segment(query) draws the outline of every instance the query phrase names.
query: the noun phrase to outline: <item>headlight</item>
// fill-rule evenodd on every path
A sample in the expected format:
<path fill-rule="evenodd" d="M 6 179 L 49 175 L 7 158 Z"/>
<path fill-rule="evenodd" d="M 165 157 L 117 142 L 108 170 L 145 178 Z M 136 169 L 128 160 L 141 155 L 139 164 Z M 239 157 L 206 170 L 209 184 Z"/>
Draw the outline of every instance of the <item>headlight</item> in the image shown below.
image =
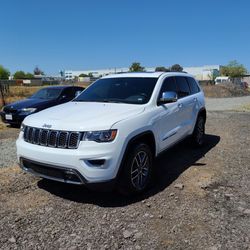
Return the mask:
<path fill-rule="evenodd" d="M 104 142 L 110 142 L 114 140 L 117 134 L 117 130 L 107 130 L 103 131 L 89 131 L 84 133 L 83 140 L 86 141 Z"/>
<path fill-rule="evenodd" d="M 20 127 L 20 129 L 23 133 L 24 131 L 26 126 L 22 123 Z"/>
<path fill-rule="evenodd" d="M 36 108 L 24 108 L 20 110 L 23 112 L 30 113 L 36 112 L 35 111 L 38 109 Z"/>

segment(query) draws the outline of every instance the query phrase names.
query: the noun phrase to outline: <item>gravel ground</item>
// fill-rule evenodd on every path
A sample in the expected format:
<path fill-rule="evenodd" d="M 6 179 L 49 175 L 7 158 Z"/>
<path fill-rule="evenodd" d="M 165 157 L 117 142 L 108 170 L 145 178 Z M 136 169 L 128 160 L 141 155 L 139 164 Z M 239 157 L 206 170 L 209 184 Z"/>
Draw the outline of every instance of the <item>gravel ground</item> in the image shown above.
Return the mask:
<path fill-rule="evenodd" d="M 212 111 L 222 111 L 237 110 L 243 106 L 246 105 L 250 105 L 250 96 L 245 96 L 241 97 L 223 98 L 206 98 L 206 104 L 207 110 Z"/>
<path fill-rule="evenodd" d="M 1 154 L 0 163 L 0 168 L 2 167 L 13 166 L 17 164 L 16 154 L 15 139 L 3 139 L 1 140 L 0 141 L 0 150 Z"/>
<path fill-rule="evenodd" d="M 6 127 L 4 130 L 0 130 L 0 168 L 3 167 L 5 167 L 17 165 L 17 161 L 16 152 L 15 142 L 19 132 L 19 129 L 15 128 Z"/>
<path fill-rule="evenodd" d="M 90 191 L 82 187 L 67 185 L 39 179 L 21 172 L 18 167 L 0 168 L 0 249 L 208 249 L 212 250 L 229 249 L 250 249 L 250 238 L 249 234 L 250 222 L 250 173 L 249 169 L 250 153 L 250 113 L 232 112 L 208 112 L 206 144 L 202 149 L 194 149 L 185 141 L 166 152 L 155 162 L 157 173 L 157 183 L 144 195 L 133 198 L 126 198 L 114 193 L 101 193 Z M 12 131 L 14 139 L 17 133 Z M 1 160 L 3 152 L 1 149 Z"/>

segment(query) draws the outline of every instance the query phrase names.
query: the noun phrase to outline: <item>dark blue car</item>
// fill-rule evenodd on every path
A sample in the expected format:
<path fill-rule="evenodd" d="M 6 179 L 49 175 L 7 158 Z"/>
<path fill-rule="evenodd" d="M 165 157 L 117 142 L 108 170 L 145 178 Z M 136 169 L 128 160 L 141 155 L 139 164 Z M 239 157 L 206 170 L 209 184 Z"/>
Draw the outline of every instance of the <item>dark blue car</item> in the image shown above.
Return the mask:
<path fill-rule="evenodd" d="M 13 126 L 19 126 L 22 122 L 26 116 L 40 111 L 50 107 L 71 101 L 74 98 L 82 91 L 85 89 L 77 86 L 54 86 L 52 87 L 48 87 L 41 89 L 34 94 L 30 97 L 24 100 L 19 101 L 6 105 L 0 113 L 3 122 L 9 124 Z"/>

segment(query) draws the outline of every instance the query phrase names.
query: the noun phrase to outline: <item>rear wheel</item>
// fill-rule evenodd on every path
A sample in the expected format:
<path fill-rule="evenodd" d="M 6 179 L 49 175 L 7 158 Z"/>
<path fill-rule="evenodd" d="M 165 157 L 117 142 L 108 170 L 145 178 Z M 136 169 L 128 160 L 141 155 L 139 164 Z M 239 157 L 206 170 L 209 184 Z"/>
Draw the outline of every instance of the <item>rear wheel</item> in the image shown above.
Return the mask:
<path fill-rule="evenodd" d="M 152 177 L 152 168 L 153 158 L 152 153 L 150 147 L 144 143 L 140 143 L 133 146 L 126 157 L 121 174 L 119 185 L 119 191 L 124 194 L 128 195 L 141 193 L 148 187 Z"/>
<path fill-rule="evenodd" d="M 194 145 L 199 147 L 203 145 L 204 143 L 205 127 L 205 120 L 203 116 L 198 116 L 194 130 L 192 136 L 192 140 Z"/>

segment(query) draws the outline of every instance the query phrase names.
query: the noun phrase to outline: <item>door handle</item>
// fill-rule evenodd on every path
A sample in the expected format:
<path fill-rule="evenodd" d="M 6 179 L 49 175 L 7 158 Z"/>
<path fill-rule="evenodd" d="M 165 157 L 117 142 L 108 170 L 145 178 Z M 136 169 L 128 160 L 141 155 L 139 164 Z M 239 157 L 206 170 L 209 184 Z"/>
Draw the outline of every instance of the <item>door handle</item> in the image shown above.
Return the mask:
<path fill-rule="evenodd" d="M 178 105 L 178 108 L 182 108 L 183 106 L 182 102 L 181 104 L 180 102 Z"/>
<path fill-rule="evenodd" d="M 196 96 L 193 100 L 195 103 L 197 100 Z"/>

